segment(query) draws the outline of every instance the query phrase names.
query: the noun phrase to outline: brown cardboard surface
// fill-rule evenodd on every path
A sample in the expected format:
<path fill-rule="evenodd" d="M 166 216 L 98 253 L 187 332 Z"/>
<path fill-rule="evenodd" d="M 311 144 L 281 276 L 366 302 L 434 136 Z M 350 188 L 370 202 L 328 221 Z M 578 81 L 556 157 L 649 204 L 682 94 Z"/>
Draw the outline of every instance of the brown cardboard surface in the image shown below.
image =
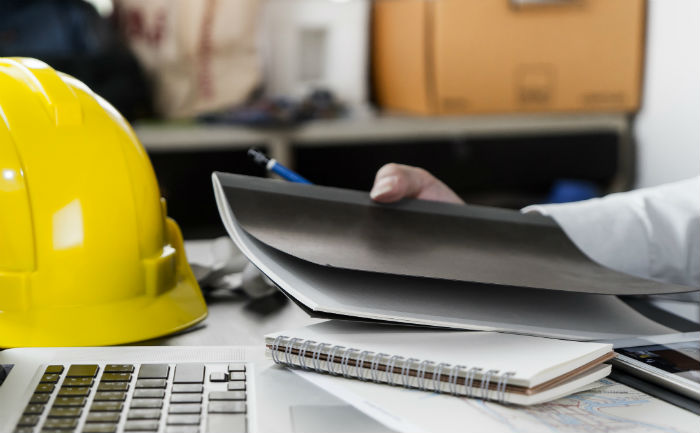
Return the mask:
<path fill-rule="evenodd" d="M 433 88 L 428 84 L 433 78 L 428 76 L 432 66 L 427 63 L 429 45 L 430 5 L 423 0 L 389 0 L 374 3 L 373 20 L 373 40 L 372 59 L 375 70 L 383 72 L 375 75 L 375 86 L 378 97 L 386 108 L 403 109 L 425 114 L 433 110 L 432 94 Z"/>
<path fill-rule="evenodd" d="M 487 1 L 479 0 L 377 0 L 374 10 L 374 72 L 378 101 L 383 107 L 425 114 L 460 114 L 506 112 L 573 111 L 635 111 L 640 103 L 644 41 L 645 0 L 576 0 L 516 7 L 508 0 Z M 426 69 L 423 75 L 407 73 L 408 62 L 422 62 Z M 413 23 L 420 22 L 416 14 L 422 14 L 426 21 L 416 33 Z M 422 34 L 424 41 L 415 41 Z"/>

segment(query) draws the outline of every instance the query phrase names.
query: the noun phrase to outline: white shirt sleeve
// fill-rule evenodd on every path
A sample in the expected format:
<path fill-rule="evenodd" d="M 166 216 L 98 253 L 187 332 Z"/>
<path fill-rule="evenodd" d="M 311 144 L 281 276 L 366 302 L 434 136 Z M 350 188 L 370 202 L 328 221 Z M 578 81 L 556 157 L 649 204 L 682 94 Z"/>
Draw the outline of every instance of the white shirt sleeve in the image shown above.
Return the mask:
<path fill-rule="evenodd" d="M 552 217 L 561 227 L 569 237 L 589 258 L 606 267 L 637 276 L 700 288 L 700 177 L 654 187 L 609 195 L 602 198 L 570 203 L 527 206 L 522 212 L 537 212 Z"/>

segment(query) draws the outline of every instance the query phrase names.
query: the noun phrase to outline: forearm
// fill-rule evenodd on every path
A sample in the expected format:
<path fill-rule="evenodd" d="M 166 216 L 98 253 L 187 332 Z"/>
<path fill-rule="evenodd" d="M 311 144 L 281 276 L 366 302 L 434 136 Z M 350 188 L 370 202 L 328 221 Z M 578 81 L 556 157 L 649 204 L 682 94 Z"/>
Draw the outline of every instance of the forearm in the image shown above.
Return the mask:
<path fill-rule="evenodd" d="M 657 187 L 610 195 L 603 198 L 563 204 L 528 206 L 522 212 L 538 212 L 552 217 L 583 252 L 596 262 L 613 269 L 639 276 L 696 287 L 700 287 L 700 177 Z"/>

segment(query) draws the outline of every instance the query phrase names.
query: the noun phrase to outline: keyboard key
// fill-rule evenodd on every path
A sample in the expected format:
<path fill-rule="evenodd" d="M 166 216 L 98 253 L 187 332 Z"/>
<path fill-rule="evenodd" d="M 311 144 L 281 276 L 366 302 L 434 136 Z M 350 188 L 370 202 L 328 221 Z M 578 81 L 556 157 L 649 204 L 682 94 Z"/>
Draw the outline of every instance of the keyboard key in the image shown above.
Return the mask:
<path fill-rule="evenodd" d="M 201 413 L 201 404 L 171 404 L 168 411 L 171 414 L 197 414 Z"/>
<path fill-rule="evenodd" d="M 197 426 L 181 425 L 169 425 L 171 426 L 166 426 L 166 428 L 165 433 L 199 433 L 199 427 Z M 33 432 L 28 432 L 31 433 Z"/>
<path fill-rule="evenodd" d="M 95 377 L 99 369 L 98 365 L 72 365 L 69 367 L 66 377 Z"/>
<path fill-rule="evenodd" d="M 78 407 L 53 407 L 49 412 L 48 417 L 51 418 L 67 418 L 65 417 L 72 418 L 79 417 L 82 413 L 82 408 Z"/>
<path fill-rule="evenodd" d="M 201 421 L 201 415 L 169 415 L 166 421 L 168 425 L 199 425 Z"/>
<path fill-rule="evenodd" d="M 245 413 L 247 408 L 245 402 L 241 401 L 210 401 L 208 407 L 208 413 Z"/>
<path fill-rule="evenodd" d="M 45 374 L 59 374 L 59 375 L 63 372 L 64 368 L 62 365 L 48 365 L 45 370 Z"/>
<path fill-rule="evenodd" d="M 172 394 L 170 399 L 171 403 L 202 403 L 202 394 Z"/>
<path fill-rule="evenodd" d="M 159 379 L 167 379 L 169 372 L 169 366 L 166 364 L 142 364 L 139 370 L 138 379 L 144 379 L 148 378 Z"/>
<path fill-rule="evenodd" d="M 167 383 L 166 379 L 137 379 L 135 386 L 137 388 L 165 388 Z"/>
<path fill-rule="evenodd" d="M 209 393 L 209 401 L 222 400 L 246 400 L 246 391 L 215 391 Z"/>
<path fill-rule="evenodd" d="M 92 409 L 88 414 L 86 420 L 87 423 L 117 423 L 119 420 L 122 413 L 118 412 L 92 411 Z"/>
<path fill-rule="evenodd" d="M 232 381 L 244 381 L 246 380 L 246 376 L 244 372 L 231 372 L 229 375 L 229 380 Z"/>
<path fill-rule="evenodd" d="M 101 382 L 129 382 L 132 376 L 131 373 L 103 373 L 101 378 Z"/>
<path fill-rule="evenodd" d="M 45 405 L 41 404 L 30 404 L 25 407 L 25 409 L 23 413 L 25 415 L 37 415 L 43 413 L 43 411 L 45 407 Z"/>
<path fill-rule="evenodd" d="M 98 386 L 97 391 L 128 391 L 129 387 L 129 382 L 101 382 Z"/>
<path fill-rule="evenodd" d="M 50 418 L 45 421 L 42 427 L 42 430 L 53 429 L 75 429 L 78 424 L 78 418 Z"/>
<path fill-rule="evenodd" d="M 90 387 L 94 383 L 94 379 L 89 377 L 76 377 L 74 378 L 66 378 L 62 384 L 62 386 L 67 387 Z"/>
<path fill-rule="evenodd" d="M 51 393 L 55 390 L 55 385 L 53 384 L 39 384 L 35 389 L 34 393 Z"/>
<path fill-rule="evenodd" d="M 246 389 L 246 382 L 244 381 L 235 381 L 233 382 L 228 382 L 227 385 L 227 390 L 230 391 L 245 391 Z"/>
<path fill-rule="evenodd" d="M 133 373 L 135 368 L 134 369 L 134 365 L 128 364 L 108 364 L 107 366 L 106 364 L 104 371 L 107 373 Z"/>
<path fill-rule="evenodd" d="M 246 367 L 245 363 L 230 363 L 228 366 L 228 371 L 231 372 L 244 372 L 246 371 Z"/>
<path fill-rule="evenodd" d="M 212 382 L 224 382 L 228 381 L 228 374 L 225 372 L 211 372 L 209 380 Z"/>
<path fill-rule="evenodd" d="M 31 427 L 18 427 L 14 429 L 13 433 L 34 433 L 34 429 Z M 166 432 L 169 432 L 171 430 L 166 430 Z"/>
<path fill-rule="evenodd" d="M 94 399 L 96 401 L 124 401 L 126 397 L 126 392 L 96 392 Z"/>
<path fill-rule="evenodd" d="M 57 383 L 58 379 L 60 378 L 60 374 L 44 374 L 39 382 L 44 383 Z"/>
<path fill-rule="evenodd" d="M 96 401 L 91 404 L 90 411 L 93 412 L 119 412 L 123 409 L 124 403 L 117 401 Z"/>
<path fill-rule="evenodd" d="M 160 389 L 135 389 L 133 395 L 133 399 L 144 398 L 164 398 L 165 394 L 165 391 Z"/>
<path fill-rule="evenodd" d="M 203 393 L 203 385 L 197 384 L 172 384 L 172 393 Z"/>
<path fill-rule="evenodd" d="M 17 424 L 17 426 L 22 427 L 31 427 L 35 426 L 38 422 L 39 420 L 39 416 L 33 415 L 25 415 L 20 418 Z"/>
<path fill-rule="evenodd" d="M 163 399 L 132 399 L 130 406 L 130 408 L 148 408 L 153 409 L 158 408 L 158 409 L 162 408 L 163 404 Z"/>
<path fill-rule="evenodd" d="M 159 425 L 159 421 L 149 420 L 130 420 L 125 423 L 124 430 L 127 431 L 148 431 L 153 432 L 158 431 Z"/>
<path fill-rule="evenodd" d="M 91 424 L 86 424 L 83 428 L 82 433 L 116 433 L 116 431 L 118 424 L 114 423 L 89 423 Z"/>
<path fill-rule="evenodd" d="M 33 394 L 29 402 L 31 404 L 43 404 L 47 403 L 51 395 L 47 394 Z"/>
<path fill-rule="evenodd" d="M 58 407 L 80 407 L 84 406 L 86 401 L 86 397 L 57 397 L 54 401 L 53 406 Z"/>
<path fill-rule="evenodd" d="M 130 409 L 127 415 L 127 419 L 131 420 L 132 419 L 153 419 L 157 420 L 160 419 L 161 413 L 161 409 Z"/>
<path fill-rule="evenodd" d="M 205 366 L 202 364 L 193 364 L 180 364 L 176 365 L 173 383 L 204 383 Z"/>
<path fill-rule="evenodd" d="M 246 416 L 243 414 L 210 414 L 207 418 L 207 433 L 246 433 Z"/>
<path fill-rule="evenodd" d="M 58 396 L 66 397 L 75 396 L 88 396 L 90 392 L 90 388 L 82 387 L 62 387 L 58 392 Z"/>

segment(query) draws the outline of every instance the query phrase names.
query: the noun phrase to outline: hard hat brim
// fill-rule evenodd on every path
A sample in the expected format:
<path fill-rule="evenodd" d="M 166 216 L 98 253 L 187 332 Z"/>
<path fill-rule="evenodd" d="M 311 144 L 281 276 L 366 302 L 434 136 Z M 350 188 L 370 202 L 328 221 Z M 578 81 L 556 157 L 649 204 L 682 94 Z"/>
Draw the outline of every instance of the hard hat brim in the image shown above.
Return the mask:
<path fill-rule="evenodd" d="M 175 286 L 155 296 L 145 295 L 105 305 L 87 307 L 83 305 L 65 306 L 28 312 L 0 311 L 0 347 L 79 346 L 88 346 L 111 345 L 136 342 L 159 337 L 183 330 L 205 319 L 207 315 L 206 305 L 196 280 L 187 262 L 184 252 L 184 247 L 179 229 L 174 221 L 168 218 L 166 224 L 171 245 L 176 251 Z"/>

